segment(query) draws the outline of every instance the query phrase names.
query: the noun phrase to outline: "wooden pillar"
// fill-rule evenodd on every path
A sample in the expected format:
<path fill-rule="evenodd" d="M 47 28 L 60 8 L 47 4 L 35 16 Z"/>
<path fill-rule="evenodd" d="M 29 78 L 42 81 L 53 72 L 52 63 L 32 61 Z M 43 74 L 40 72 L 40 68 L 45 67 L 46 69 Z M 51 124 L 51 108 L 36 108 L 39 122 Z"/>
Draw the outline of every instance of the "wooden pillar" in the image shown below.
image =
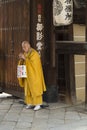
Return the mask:
<path fill-rule="evenodd" d="M 85 64 L 85 106 L 87 110 L 87 55 L 86 53 Z"/>
<path fill-rule="evenodd" d="M 33 47 L 39 52 L 38 46 L 39 45 L 41 44 L 41 46 L 39 46 L 40 48 L 41 47 L 40 53 L 41 55 L 42 63 L 44 72 L 45 80 L 47 88 L 47 91 L 44 97 L 44 101 L 45 100 L 48 102 L 53 102 L 57 100 L 56 96 L 54 95 L 58 95 L 54 93 L 57 93 L 56 88 L 56 69 L 52 67 L 52 65 L 51 58 L 53 53 L 52 48 L 53 48 L 53 44 L 55 44 L 53 39 L 53 35 L 51 38 L 52 27 L 51 29 L 52 25 L 52 0 L 50 0 L 50 3 L 49 0 L 40 0 L 34 1 L 36 0 L 31 0 L 31 15 L 30 19 L 31 23 L 31 27 L 30 32 L 31 32 L 30 41 L 32 45 L 32 47 Z M 40 26 L 42 23 L 43 27 L 42 31 L 39 31 L 37 28 L 38 23 Z M 40 39 L 39 40 L 37 36 L 42 33 L 42 38 Z M 41 22 L 39 21 L 37 20 L 41 20 Z M 38 44 L 39 42 L 40 44 Z M 52 51 L 52 55 L 51 53 Z M 41 19 L 38 19 L 39 18 Z"/>
<path fill-rule="evenodd" d="M 66 82 L 65 80 L 66 84 L 66 102 L 69 103 L 73 103 L 73 105 L 76 101 L 76 92 L 75 79 L 75 69 L 74 65 L 75 67 L 74 62 L 74 55 L 72 54 L 66 54 L 64 60 L 65 58 L 65 78 Z"/>
<path fill-rule="evenodd" d="M 35 1 L 36 0 L 31 0 L 30 5 L 31 5 L 30 9 L 31 7 L 30 12 L 31 10 L 30 23 L 31 23 L 30 30 L 30 42 L 32 46 L 32 47 L 36 49 L 40 55 L 42 60 L 42 64 L 44 65 L 44 61 L 45 61 L 44 57 L 45 53 L 45 49 L 44 34 L 44 1 L 43 0 L 39 0 Z"/>
<path fill-rule="evenodd" d="M 85 104 L 87 110 L 87 54 L 86 52 L 85 65 Z M 86 11 L 85 12 L 86 22 L 85 26 L 86 24 L 86 32 L 85 30 L 86 42 L 87 40 L 87 1 L 86 4 Z"/>
<path fill-rule="evenodd" d="M 64 60 L 65 66 L 65 76 L 66 90 L 66 99 L 65 99 L 67 103 L 75 103 L 76 101 L 76 92 L 75 77 L 75 68 L 74 59 L 74 55 L 72 54 L 68 54 L 66 55 L 65 53 L 64 58 L 65 62 Z M 68 39 L 66 40 L 70 41 L 73 41 L 73 24 L 71 24 L 68 28 L 68 34 L 69 32 Z"/>

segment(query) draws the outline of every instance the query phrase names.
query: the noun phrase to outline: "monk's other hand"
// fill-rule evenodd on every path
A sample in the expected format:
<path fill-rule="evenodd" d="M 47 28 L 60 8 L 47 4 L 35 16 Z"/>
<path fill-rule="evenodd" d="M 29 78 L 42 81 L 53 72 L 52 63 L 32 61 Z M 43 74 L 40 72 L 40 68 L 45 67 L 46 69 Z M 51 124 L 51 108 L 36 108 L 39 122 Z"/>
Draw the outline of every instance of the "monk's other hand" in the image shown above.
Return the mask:
<path fill-rule="evenodd" d="M 25 57 L 23 53 L 20 53 L 19 55 L 19 59 L 24 59 L 25 61 Z"/>

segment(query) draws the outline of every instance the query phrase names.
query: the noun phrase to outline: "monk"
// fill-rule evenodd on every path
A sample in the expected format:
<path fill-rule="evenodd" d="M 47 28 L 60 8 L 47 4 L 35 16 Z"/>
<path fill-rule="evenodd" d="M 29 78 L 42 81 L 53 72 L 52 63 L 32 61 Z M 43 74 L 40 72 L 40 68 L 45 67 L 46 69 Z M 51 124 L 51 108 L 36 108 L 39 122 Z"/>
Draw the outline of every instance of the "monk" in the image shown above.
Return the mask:
<path fill-rule="evenodd" d="M 38 53 L 35 49 L 31 48 L 31 47 L 28 41 L 23 41 L 22 44 L 22 48 L 24 52 L 25 53 L 20 53 L 19 55 L 19 59 L 20 59 L 18 63 L 19 65 L 23 64 L 21 65 L 26 65 L 26 68 L 27 78 L 18 78 L 20 86 L 23 87 L 24 87 L 25 97 L 26 108 L 32 108 L 30 107 L 34 106 L 34 109 L 35 111 L 40 109 L 43 102 L 42 96 L 44 91 L 46 91 L 46 86 L 44 80 L 43 72 L 41 62 L 40 57 Z"/>

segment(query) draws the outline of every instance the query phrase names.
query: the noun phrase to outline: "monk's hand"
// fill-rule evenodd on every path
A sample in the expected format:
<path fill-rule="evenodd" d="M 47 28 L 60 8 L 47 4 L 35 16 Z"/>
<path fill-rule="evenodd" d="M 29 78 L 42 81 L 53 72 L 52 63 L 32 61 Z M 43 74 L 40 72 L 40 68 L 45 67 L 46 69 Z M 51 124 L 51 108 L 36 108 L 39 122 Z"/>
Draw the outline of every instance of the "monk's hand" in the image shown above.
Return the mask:
<path fill-rule="evenodd" d="M 20 53 L 19 55 L 19 59 L 21 59 L 25 60 L 25 57 L 23 53 Z"/>

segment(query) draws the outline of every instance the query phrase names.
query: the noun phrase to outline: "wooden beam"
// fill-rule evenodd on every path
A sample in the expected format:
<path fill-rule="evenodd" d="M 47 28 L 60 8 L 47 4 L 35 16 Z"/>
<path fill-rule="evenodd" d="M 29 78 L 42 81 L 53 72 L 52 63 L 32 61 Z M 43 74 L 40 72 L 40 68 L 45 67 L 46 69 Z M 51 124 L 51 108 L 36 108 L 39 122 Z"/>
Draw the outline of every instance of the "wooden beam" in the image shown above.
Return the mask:
<path fill-rule="evenodd" d="M 87 52 L 87 42 L 81 42 L 67 41 L 57 41 L 56 44 L 56 49 L 57 53 L 62 54 L 74 54 L 85 55 Z"/>

